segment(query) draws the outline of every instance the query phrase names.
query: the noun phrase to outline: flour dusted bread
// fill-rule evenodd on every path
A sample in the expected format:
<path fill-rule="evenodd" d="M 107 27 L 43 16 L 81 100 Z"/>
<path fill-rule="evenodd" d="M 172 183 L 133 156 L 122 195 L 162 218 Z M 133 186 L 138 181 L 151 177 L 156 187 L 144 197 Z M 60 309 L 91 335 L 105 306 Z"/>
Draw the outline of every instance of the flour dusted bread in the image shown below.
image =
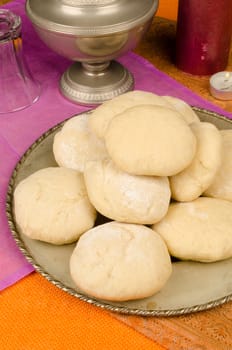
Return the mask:
<path fill-rule="evenodd" d="M 181 99 L 175 97 L 169 96 L 161 96 L 177 111 L 178 111 L 187 123 L 190 124 L 194 122 L 200 122 L 200 120 L 196 113 L 193 110 L 186 102 Z"/>
<path fill-rule="evenodd" d="M 141 91 L 136 89 L 135 91 L 131 91 L 123 94 L 116 97 L 111 100 L 105 102 L 94 110 L 93 111 L 89 119 L 89 126 L 92 131 L 100 138 L 104 138 L 105 133 L 107 129 L 109 122 L 118 114 L 122 113 L 127 109 L 133 107 L 137 105 L 148 105 L 146 104 L 155 105 L 159 105 L 168 107 L 172 108 L 172 105 L 162 97 L 150 92 Z"/>
<path fill-rule="evenodd" d="M 114 222 L 110 222 L 96 227 L 83 234 L 77 243 L 70 260 L 70 270 L 72 278 L 77 286 L 79 288 L 86 293 L 97 298 L 115 301 L 132 300 L 147 297 L 157 292 L 165 285 L 171 274 L 172 268 L 169 254 L 165 244 L 159 235 L 146 226 Z"/>
<path fill-rule="evenodd" d="M 222 138 L 219 130 L 213 124 L 205 122 L 194 122 L 190 126 L 197 140 L 197 148 L 193 160 L 189 166 L 181 172 L 174 176 L 170 177 L 170 182 L 172 194 L 172 198 L 178 201 L 190 201 L 195 199 L 201 195 L 212 183 L 221 164 L 222 154 Z"/>
<path fill-rule="evenodd" d="M 193 159 L 196 149 L 196 138 L 192 131 L 185 121 L 180 117 L 178 112 L 161 106 L 146 105 L 133 107 L 118 115 L 113 118 L 110 123 L 105 134 L 105 142 L 108 153 L 116 165 L 122 170 L 129 173 L 139 175 L 169 176 L 174 175 L 181 171 L 189 165 Z"/>
<path fill-rule="evenodd" d="M 219 198 L 228 200 L 232 202 L 232 130 L 222 130 L 220 131 L 222 138 L 222 160 L 221 165 L 214 179 L 212 184 L 208 187 L 204 193 L 205 196 Z"/>
<path fill-rule="evenodd" d="M 90 160 L 104 159 L 108 157 L 105 147 L 104 142 L 96 137 L 88 128 L 88 121 L 89 115 L 83 114 L 82 115 L 74 117 L 67 121 L 59 132 L 54 136 L 53 150 L 54 156 L 59 166 L 61 166 L 77 170 L 83 172 L 86 162 Z"/>
<path fill-rule="evenodd" d="M 83 175 L 76 171 L 71 169 L 55 167 L 39 170 L 20 182 L 17 186 L 14 193 L 14 204 L 16 221 L 24 234 L 31 238 L 55 244 L 64 244 L 76 241 L 83 232 L 93 227 L 96 216 L 96 211 L 88 199 L 83 177 Z"/>
<path fill-rule="evenodd" d="M 84 175 L 87 191 L 91 202 L 98 211 L 105 216 L 114 220 L 130 223 L 143 224 L 151 224 L 160 220 L 167 213 L 171 195 L 168 178 L 166 177 L 154 177 L 130 175 L 117 168 L 111 160 L 89 162 L 86 167 Z"/>
<path fill-rule="evenodd" d="M 152 226 L 155 231 L 159 233 L 166 243 L 171 255 L 184 260 L 192 260 L 204 262 L 212 262 L 232 257 L 232 203 L 228 201 L 213 198 L 200 197 L 194 201 L 182 203 L 172 203 L 169 208 L 167 215 L 158 223 Z"/>

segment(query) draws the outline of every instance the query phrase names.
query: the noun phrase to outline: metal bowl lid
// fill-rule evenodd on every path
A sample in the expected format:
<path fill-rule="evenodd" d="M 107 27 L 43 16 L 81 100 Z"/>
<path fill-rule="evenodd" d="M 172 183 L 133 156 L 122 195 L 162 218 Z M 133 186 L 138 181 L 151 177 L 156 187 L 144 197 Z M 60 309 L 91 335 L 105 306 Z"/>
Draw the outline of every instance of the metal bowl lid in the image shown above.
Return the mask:
<path fill-rule="evenodd" d="M 34 24 L 45 29 L 60 33 L 92 36 L 108 34 L 128 30 L 136 26 L 147 22 L 154 14 L 158 7 L 159 0 L 48 0 L 27 0 L 26 9 L 28 16 Z"/>

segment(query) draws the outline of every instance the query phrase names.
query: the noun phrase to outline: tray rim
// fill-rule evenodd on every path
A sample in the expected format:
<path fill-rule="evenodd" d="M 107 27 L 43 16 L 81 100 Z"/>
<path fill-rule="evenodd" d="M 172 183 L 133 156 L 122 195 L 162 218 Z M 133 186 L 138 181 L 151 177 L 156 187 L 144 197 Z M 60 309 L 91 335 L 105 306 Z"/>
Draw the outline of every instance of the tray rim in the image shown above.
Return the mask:
<path fill-rule="evenodd" d="M 75 289 L 68 287 L 62 282 L 56 279 L 39 264 L 36 261 L 27 249 L 17 229 L 17 228 L 11 204 L 13 199 L 14 184 L 19 170 L 27 158 L 39 144 L 45 140 L 49 135 L 62 127 L 67 120 L 78 115 L 91 113 L 91 109 L 74 115 L 70 117 L 50 128 L 34 141 L 30 147 L 25 152 L 15 166 L 8 183 L 6 199 L 6 214 L 9 228 L 17 246 L 28 262 L 33 266 L 36 271 L 54 285 L 65 292 L 83 301 L 109 311 L 127 315 L 146 316 L 156 316 L 163 317 L 178 316 L 203 311 L 211 309 L 221 305 L 230 301 L 232 301 L 232 293 L 226 296 L 202 304 L 175 309 L 142 310 L 134 308 L 129 308 L 126 306 L 119 306 L 113 305 L 107 302 L 96 299 L 85 294 L 79 293 Z M 220 120 L 223 120 L 232 124 L 232 120 L 218 113 L 199 107 L 191 106 L 194 111 L 207 114 L 207 115 L 215 117 Z"/>

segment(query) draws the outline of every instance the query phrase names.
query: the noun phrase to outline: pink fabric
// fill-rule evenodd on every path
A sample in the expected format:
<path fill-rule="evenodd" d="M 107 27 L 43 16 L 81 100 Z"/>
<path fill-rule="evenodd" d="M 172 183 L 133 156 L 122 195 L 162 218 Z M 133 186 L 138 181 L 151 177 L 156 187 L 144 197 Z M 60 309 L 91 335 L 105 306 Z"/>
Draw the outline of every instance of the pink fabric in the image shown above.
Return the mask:
<path fill-rule="evenodd" d="M 87 107 L 76 105 L 68 101 L 59 93 L 58 86 L 59 79 L 64 70 L 71 64 L 68 60 L 58 55 L 45 46 L 34 31 L 31 24 L 27 18 L 24 11 L 25 0 L 16 0 L 2 7 L 11 9 L 11 10 L 21 16 L 23 24 L 23 38 L 24 52 L 31 70 L 35 78 L 40 81 L 42 88 L 42 92 L 40 98 L 33 106 L 21 111 L 4 115 L 0 115 L 0 233 L 0 290 L 6 288 L 33 271 L 33 267 L 27 262 L 17 247 L 9 229 L 5 212 L 6 197 L 8 182 L 12 172 L 17 162 L 30 145 L 43 133 L 50 128 L 73 115 L 88 109 Z M 190 104 L 208 109 L 225 115 L 232 119 L 232 114 L 225 111 L 204 100 L 165 74 L 159 71 L 147 61 L 133 53 L 130 53 L 119 59 L 134 75 L 135 79 L 135 89 L 150 91 L 162 95 L 166 94 L 175 96 L 181 98 Z"/>

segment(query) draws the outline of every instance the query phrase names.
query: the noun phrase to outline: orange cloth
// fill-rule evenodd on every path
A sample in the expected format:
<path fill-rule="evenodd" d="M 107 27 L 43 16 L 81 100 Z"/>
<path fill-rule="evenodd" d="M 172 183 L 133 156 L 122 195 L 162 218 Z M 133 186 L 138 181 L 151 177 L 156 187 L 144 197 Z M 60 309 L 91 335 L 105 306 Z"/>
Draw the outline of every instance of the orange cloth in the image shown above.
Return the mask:
<path fill-rule="evenodd" d="M 142 350 L 162 350 L 165 349 L 133 329 L 117 320 L 107 311 L 81 301 L 78 299 L 69 295 L 51 284 L 37 273 L 34 273 L 20 281 L 13 286 L 3 291 L 0 295 L 0 350 L 85 350 L 89 349 L 94 350 L 133 350 L 137 349 Z"/>
<path fill-rule="evenodd" d="M 177 19 L 178 5 L 178 0 L 166 0 L 162 1 L 159 1 L 159 5 L 158 10 L 156 15 L 160 17 L 168 18 L 169 19 L 175 20 Z"/>

